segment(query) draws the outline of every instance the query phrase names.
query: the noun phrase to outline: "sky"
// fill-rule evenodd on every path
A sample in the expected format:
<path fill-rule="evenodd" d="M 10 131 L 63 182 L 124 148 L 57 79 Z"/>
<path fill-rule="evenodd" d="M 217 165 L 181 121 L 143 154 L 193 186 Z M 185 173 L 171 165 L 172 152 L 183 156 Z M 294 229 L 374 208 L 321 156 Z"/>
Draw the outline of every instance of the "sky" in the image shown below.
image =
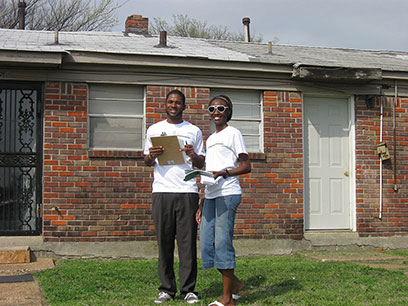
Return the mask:
<path fill-rule="evenodd" d="M 153 21 L 153 17 L 158 17 L 171 23 L 175 14 L 182 14 L 203 22 L 207 22 L 207 25 L 227 26 L 230 31 L 238 33 L 243 31 L 242 18 L 249 17 L 251 21 L 250 26 L 251 35 L 261 35 L 263 43 L 273 42 L 277 44 L 376 50 L 408 51 L 408 0 L 127 0 L 116 0 L 117 3 L 127 2 L 115 13 L 120 23 L 111 30 L 116 31 L 123 31 L 126 17 L 133 14 L 141 15 Z"/>

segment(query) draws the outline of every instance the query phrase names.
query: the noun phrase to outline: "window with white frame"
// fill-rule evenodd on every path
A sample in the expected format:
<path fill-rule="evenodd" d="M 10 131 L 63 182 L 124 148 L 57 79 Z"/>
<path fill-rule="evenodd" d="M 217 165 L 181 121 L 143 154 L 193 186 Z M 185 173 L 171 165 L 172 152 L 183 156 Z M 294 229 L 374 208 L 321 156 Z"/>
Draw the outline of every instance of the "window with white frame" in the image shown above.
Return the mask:
<path fill-rule="evenodd" d="M 89 84 L 88 109 L 88 147 L 92 149 L 111 150 L 142 150 L 143 146 L 144 128 L 144 86 L 109 84 Z"/>
<path fill-rule="evenodd" d="M 244 138 L 245 144 L 248 152 L 263 152 L 263 138 L 262 91 L 250 90 L 220 89 L 211 89 L 210 94 L 211 98 L 220 95 L 225 95 L 229 97 L 233 104 L 233 111 L 232 118 L 228 124 L 240 130 Z M 215 132 L 215 127 L 213 123 L 211 123 L 211 132 Z"/>

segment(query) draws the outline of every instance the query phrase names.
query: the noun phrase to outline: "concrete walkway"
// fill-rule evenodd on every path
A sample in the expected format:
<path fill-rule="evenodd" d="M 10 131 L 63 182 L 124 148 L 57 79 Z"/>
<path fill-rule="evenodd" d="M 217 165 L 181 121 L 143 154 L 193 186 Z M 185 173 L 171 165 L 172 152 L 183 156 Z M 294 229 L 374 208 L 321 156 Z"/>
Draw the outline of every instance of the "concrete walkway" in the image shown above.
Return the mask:
<path fill-rule="evenodd" d="M 0 264 L 0 305 L 5 306 L 21 306 L 25 305 L 30 306 L 41 306 L 45 305 L 43 302 L 42 293 L 39 284 L 31 274 L 35 272 L 53 268 L 55 266 L 53 259 L 44 258 L 40 258 L 35 261 L 36 262 L 12 264 Z"/>

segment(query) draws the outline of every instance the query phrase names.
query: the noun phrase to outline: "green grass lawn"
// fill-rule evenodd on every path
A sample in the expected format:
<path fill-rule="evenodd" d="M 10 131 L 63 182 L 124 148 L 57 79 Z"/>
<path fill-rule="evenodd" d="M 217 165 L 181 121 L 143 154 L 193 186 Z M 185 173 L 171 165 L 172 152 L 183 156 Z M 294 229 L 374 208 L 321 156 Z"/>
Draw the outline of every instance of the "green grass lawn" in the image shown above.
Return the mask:
<path fill-rule="evenodd" d="M 236 273 L 245 283 L 249 294 L 235 303 L 238 305 L 391 305 L 408 305 L 408 277 L 401 272 L 368 267 L 352 263 L 338 262 L 318 262 L 296 256 L 286 257 L 248 258 L 238 258 Z M 55 269 L 40 272 L 36 274 L 49 305 L 154 305 L 153 301 L 158 292 L 157 260 L 63 260 L 58 262 Z M 222 292 L 222 284 L 220 275 L 216 269 L 202 270 L 200 261 L 199 266 L 197 287 L 201 300 L 200 305 L 206 305 L 219 298 Z M 165 305 L 188 305 L 183 300 L 176 300 Z M 398 254 L 408 258 L 408 251 L 402 251 Z"/>

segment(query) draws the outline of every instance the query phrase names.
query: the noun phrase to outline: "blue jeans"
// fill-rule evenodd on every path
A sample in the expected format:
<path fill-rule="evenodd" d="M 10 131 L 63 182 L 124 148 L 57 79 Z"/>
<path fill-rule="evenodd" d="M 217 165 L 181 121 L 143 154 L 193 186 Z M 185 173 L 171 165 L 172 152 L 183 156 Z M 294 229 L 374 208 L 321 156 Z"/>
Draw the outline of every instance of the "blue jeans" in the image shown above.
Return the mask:
<path fill-rule="evenodd" d="M 235 252 L 232 241 L 233 240 L 234 224 L 236 212 L 241 200 L 241 195 L 231 195 L 229 196 L 223 196 L 212 199 L 205 199 L 202 214 L 202 221 L 200 227 L 200 241 L 202 257 L 202 264 L 204 269 L 206 269 L 214 267 L 218 269 L 233 269 L 236 267 Z"/>

